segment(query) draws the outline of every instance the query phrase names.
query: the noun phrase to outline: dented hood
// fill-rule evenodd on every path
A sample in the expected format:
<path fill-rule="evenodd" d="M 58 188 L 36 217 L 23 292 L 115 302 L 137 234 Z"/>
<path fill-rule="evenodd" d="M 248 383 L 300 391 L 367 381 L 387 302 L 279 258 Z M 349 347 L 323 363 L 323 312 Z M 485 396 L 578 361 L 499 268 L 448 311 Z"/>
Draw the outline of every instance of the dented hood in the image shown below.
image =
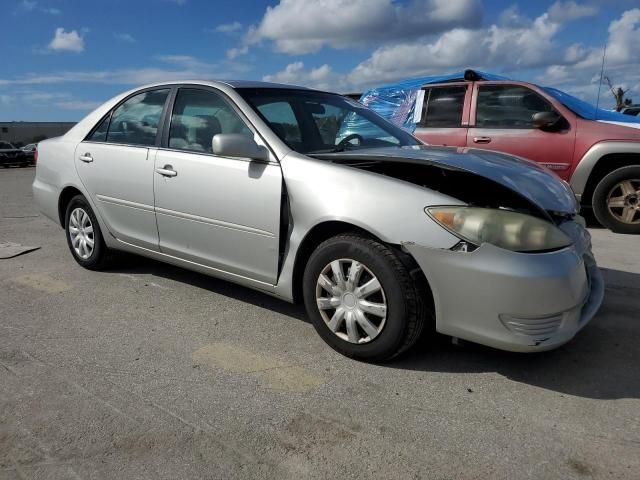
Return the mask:
<path fill-rule="evenodd" d="M 546 211 L 567 214 L 574 214 L 578 212 L 578 204 L 574 194 L 569 185 L 549 170 L 531 161 L 510 155 L 486 150 L 449 147 L 422 146 L 358 149 L 334 153 L 312 155 L 316 157 L 343 163 L 354 161 L 369 160 L 406 163 L 427 163 L 447 168 L 469 172 L 496 182 L 518 193 L 540 208 Z"/>

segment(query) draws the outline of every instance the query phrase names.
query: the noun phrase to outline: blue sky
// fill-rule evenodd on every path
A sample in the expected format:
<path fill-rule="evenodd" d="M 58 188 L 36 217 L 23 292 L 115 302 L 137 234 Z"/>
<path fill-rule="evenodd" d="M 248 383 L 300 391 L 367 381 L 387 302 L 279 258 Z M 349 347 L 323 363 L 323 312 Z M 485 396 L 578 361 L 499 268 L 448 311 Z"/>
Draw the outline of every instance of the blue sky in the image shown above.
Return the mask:
<path fill-rule="evenodd" d="M 0 31 L 0 121 L 78 120 L 96 106 L 121 91 L 152 81 L 188 78 L 218 78 L 263 79 L 305 85 L 337 91 L 360 91 L 367 87 L 417 75 L 448 73 L 470 66 L 566 90 L 595 103 L 603 45 L 607 43 L 608 52 L 605 72 L 616 86 L 621 84 L 640 103 L 640 0 L 510 1 L 504 0 L 259 0 L 248 2 L 220 0 L 104 0 L 100 2 L 65 0 L 2 0 L 3 27 Z M 610 108 L 613 100 L 605 85 L 600 104 Z"/>

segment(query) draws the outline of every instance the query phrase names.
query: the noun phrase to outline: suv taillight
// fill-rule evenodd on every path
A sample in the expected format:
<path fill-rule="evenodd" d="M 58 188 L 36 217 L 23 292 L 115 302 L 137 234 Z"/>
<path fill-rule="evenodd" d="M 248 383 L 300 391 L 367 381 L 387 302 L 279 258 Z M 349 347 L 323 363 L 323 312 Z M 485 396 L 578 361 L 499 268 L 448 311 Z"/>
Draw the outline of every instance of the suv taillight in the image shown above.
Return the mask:
<path fill-rule="evenodd" d="M 34 157 L 33 164 L 36 165 L 38 160 L 38 152 L 37 148 L 35 149 L 34 150 Z"/>

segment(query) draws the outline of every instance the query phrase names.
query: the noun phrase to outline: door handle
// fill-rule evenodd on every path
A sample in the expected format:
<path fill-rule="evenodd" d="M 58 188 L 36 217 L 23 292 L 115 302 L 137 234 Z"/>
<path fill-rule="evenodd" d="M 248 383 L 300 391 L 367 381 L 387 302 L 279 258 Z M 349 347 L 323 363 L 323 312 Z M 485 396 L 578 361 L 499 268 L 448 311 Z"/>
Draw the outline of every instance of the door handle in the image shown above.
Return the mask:
<path fill-rule="evenodd" d="M 93 162 L 93 159 L 90 153 L 88 152 L 84 154 L 79 156 L 79 160 L 80 160 L 86 163 L 90 163 Z"/>
<path fill-rule="evenodd" d="M 166 177 L 173 177 L 177 176 L 178 172 L 172 169 L 174 168 L 170 165 L 166 165 L 162 168 L 157 168 L 156 171 L 157 173 Z"/>
<path fill-rule="evenodd" d="M 483 136 L 479 136 L 481 137 L 473 137 L 473 142 L 476 143 L 481 143 L 483 144 L 490 143 L 492 139 L 490 138 L 492 137 Z"/>

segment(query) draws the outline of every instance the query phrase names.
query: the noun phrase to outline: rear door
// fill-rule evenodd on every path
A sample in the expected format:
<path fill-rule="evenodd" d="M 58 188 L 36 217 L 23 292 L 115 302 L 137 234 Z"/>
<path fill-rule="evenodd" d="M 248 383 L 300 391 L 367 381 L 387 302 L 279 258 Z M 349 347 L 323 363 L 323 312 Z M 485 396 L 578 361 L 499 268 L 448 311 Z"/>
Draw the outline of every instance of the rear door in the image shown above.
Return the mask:
<path fill-rule="evenodd" d="M 473 107 L 471 113 L 471 120 L 467 136 L 468 147 L 494 150 L 520 156 L 543 164 L 562 176 L 563 172 L 567 172 L 571 164 L 575 142 L 575 126 L 545 98 L 541 94 L 526 86 L 515 84 L 504 84 L 476 83 L 473 98 Z M 561 117 L 559 130 L 547 131 L 534 127 L 532 116 L 538 112 L 553 112 Z"/>
<path fill-rule="evenodd" d="M 87 138 L 76 147 L 75 165 L 82 182 L 112 234 L 122 241 L 153 250 L 158 250 L 158 236 L 154 211 L 154 195 L 153 188 L 155 144 L 159 139 L 158 133 L 170 88 L 144 90 L 132 95 L 108 114 Z"/>
<path fill-rule="evenodd" d="M 471 93 L 470 83 L 453 83 L 442 85 L 426 86 L 419 95 L 424 95 L 420 117 L 417 123 L 414 135 L 429 144 L 436 145 L 459 146 L 463 148 L 466 144 L 467 131 Z"/>
<path fill-rule="evenodd" d="M 177 90 L 166 138 L 155 156 L 155 205 L 161 252 L 217 269 L 224 272 L 275 285 L 277 276 L 282 180 L 281 169 L 275 158 L 268 162 L 219 156 L 212 153 L 212 137 L 220 133 L 239 133 L 251 136 L 259 143 L 265 144 L 235 106 L 220 92 L 211 88 L 184 87 Z"/>

